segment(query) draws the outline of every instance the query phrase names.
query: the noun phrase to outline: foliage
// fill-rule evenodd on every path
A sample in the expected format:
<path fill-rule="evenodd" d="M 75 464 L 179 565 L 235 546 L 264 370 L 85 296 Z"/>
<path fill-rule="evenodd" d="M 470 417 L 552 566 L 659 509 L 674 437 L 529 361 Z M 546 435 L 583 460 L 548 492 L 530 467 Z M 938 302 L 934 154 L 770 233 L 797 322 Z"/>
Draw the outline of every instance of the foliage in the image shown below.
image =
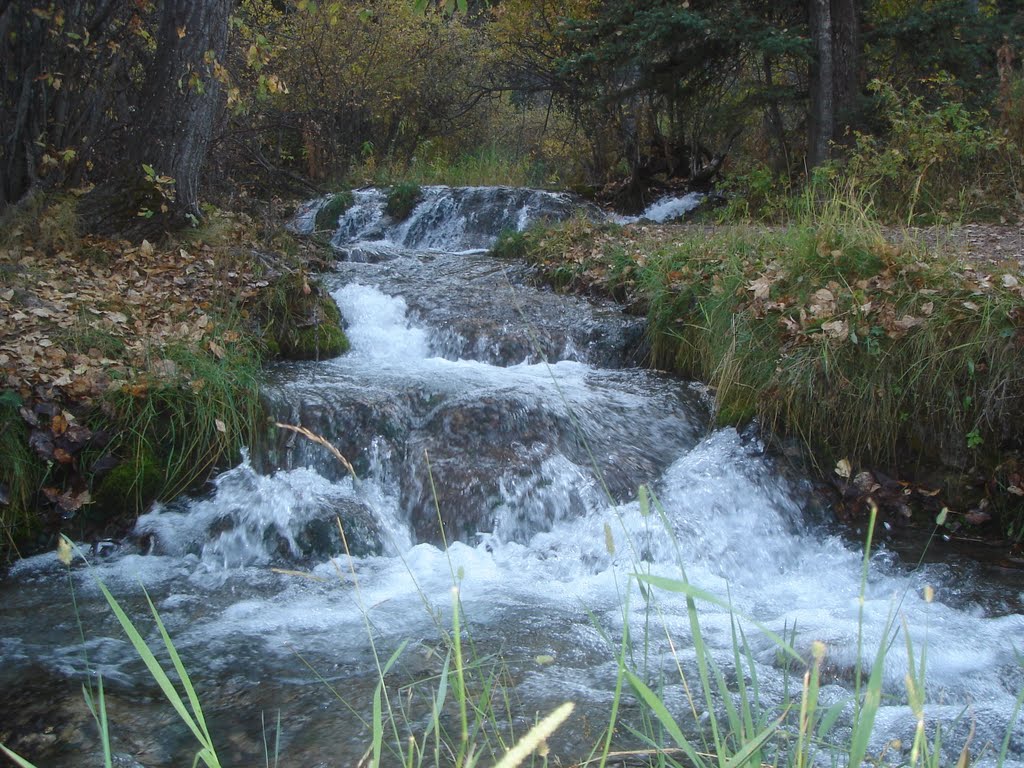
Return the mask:
<path fill-rule="evenodd" d="M 394 219 L 400 221 L 407 218 L 422 198 L 422 190 L 418 184 L 410 182 L 401 182 L 389 188 L 385 208 L 385 213 Z"/>
<path fill-rule="evenodd" d="M 906 222 L 996 218 L 1005 211 L 1024 212 L 1024 187 L 1019 186 L 1024 173 L 1021 150 L 1006 138 L 986 112 L 970 112 L 964 104 L 949 96 L 936 100 L 937 106 L 929 109 L 924 96 L 897 90 L 888 84 L 876 81 L 871 86 L 877 98 L 879 116 L 885 123 L 886 131 L 874 134 L 858 133 L 844 172 L 869 192 L 877 209 L 886 215 Z M 935 91 L 948 91 L 949 81 L 943 78 L 930 83 Z"/>
<path fill-rule="evenodd" d="M 1020 424 L 1024 423 L 1024 387 L 1017 372 L 1024 343 L 1023 286 L 1012 270 L 982 271 L 908 241 L 889 242 L 867 213 L 864 199 L 837 190 L 831 200 L 809 194 L 801 218 L 784 229 L 735 226 L 679 238 L 643 229 L 608 230 L 581 221 L 526 233 L 530 257 L 555 285 L 581 290 L 598 290 L 623 300 L 648 316 L 654 364 L 713 384 L 721 420 L 732 423 L 757 416 L 769 430 L 799 437 L 824 473 L 845 458 L 855 466 L 900 468 L 945 480 L 959 493 L 962 475 L 996 476 L 1003 452 L 1021 444 Z M 1003 487 L 991 496 L 1007 527 L 1020 531 L 1021 498 Z"/>
<path fill-rule="evenodd" d="M 317 212 L 315 220 L 315 226 L 318 231 L 333 231 L 337 226 L 339 218 L 344 214 L 353 203 L 353 197 L 351 191 L 346 190 L 332 196 Z"/>

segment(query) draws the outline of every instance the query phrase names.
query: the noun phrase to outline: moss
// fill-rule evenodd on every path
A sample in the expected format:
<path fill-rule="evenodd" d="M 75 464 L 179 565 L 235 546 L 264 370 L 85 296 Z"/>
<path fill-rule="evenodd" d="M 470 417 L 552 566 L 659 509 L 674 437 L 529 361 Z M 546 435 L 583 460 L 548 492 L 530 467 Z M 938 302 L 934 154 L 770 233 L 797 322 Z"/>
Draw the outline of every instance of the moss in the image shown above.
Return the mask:
<path fill-rule="evenodd" d="M 316 214 L 315 225 L 317 230 L 335 230 L 339 219 L 355 201 L 351 192 L 346 190 L 333 195 L 327 202 Z"/>
<path fill-rule="evenodd" d="M 489 251 L 489 255 L 501 258 L 521 259 L 526 257 L 528 250 L 528 243 L 526 235 L 522 232 L 505 228 L 499 235 L 496 241 Z"/>
<path fill-rule="evenodd" d="M 720 394 L 718 400 L 718 407 L 715 418 L 717 426 L 721 427 L 728 426 L 743 427 L 750 423 L 757 414 L 757 405 L 751 398 L 742 398 L 724 397 Z"/>
<path fill-rule="evenodd" d="M 263 328 L 264 349 L 268 354 L 294 360 L 331 358 L 345 353 L 349 348 L 349 342 L 341 327 L 342 319 L 338 307 L 321 286 L 301 273 L 294 273 L 283 278 L 268 288 L 259 298 L 256 314 Z"/>
<path fill-rule="evenodd" d="M 339 325 L 332 323 L 326 323 L 311 327 L 297 329 L 280 348 L 280 355 L 286 358 L 296 360 L 329 358 L 338 356 L 348 351 L 350 343 Z"/>
<path fill-rule="evenodd" d="M 420 185 L 409 182 L 402 182 L 391 187 L 388 194 L 385 211 L 388 215 L 397 220 L 403 220 L 407 218 L 422 198 L 422 191 Z"/>
<path fill-rule="evenodd" d="M 89 508 L 89 516 L 93 521 L 132 518 L 144 512 L 158 497 L 165 483 L 165 473 L 162 468 L 163 464 L 153 451 L 142 445 L 137 454 L 123 461 L 106 475 L 98 484 L 93 493 L 93 505 Z"/>

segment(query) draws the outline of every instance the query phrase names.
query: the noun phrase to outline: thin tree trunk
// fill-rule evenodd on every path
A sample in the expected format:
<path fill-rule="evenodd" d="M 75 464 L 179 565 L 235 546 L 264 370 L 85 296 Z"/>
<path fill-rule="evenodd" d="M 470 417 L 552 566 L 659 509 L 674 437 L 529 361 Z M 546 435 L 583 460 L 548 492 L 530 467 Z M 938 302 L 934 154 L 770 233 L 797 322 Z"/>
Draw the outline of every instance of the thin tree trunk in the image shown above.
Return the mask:
<path fill-rule="evenodd" d="M 124 163 L 109 181 L 95 188 L 82 202 L 80 210 L 90 231 L 102 234 L 119 234 L 131 237 L 153 236 L 181 227 L 191 218 L 199 218 L 199 180 L 220 102 L 220 84 L 214 74 L 214 63 L 224 58 L 231 0 L 165 0 L 156 36 L 157 50 L 143 87 L 142 108 L 131 129 Z M 159 176 L 172 180 L 153 183 Z"/>
<path fill-rule="evenodd" d="M 833 31 L 830 0 L 809 0 L 809 21 L 815 56 L 810 75 L 810 106 L 808 128 L 808 165 L 813 168 L 827 160 L 830 154 L 830 146 L 835 126 L 833 83 L 834 77 L 832 37 Z"/>
<path fill-rule="evenodd" d="M 849 124 L 856 110 L 856 102 L 859 86 L 859 10 L 857 0 L 808 0 L 808 18 L 815 54 L 810 70 L 810 103 L 808 125 L 808 166 L 812 168 L 831 158 L 833 144 L 841 140 L 845 126 Z"/>

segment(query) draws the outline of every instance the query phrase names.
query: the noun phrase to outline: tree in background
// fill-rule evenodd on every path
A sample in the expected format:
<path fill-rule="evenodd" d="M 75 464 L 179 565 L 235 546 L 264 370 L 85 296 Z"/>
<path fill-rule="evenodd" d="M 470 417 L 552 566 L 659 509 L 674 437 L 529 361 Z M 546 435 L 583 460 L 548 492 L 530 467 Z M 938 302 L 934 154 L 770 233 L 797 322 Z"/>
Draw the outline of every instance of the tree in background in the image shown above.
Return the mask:
<path fill-rule="evenodd" d="M 154 235 L 199 221 L 199 184 L 220 104 L 220 86 L 216 68 L 225 56 L 231 0 L 164 0 L 154 34 L 155 50 L 142 85 L 138 109 L 129 117 L 123 162 L 83 199 L 80 210 L 90 231 L 102 234 Z"/>

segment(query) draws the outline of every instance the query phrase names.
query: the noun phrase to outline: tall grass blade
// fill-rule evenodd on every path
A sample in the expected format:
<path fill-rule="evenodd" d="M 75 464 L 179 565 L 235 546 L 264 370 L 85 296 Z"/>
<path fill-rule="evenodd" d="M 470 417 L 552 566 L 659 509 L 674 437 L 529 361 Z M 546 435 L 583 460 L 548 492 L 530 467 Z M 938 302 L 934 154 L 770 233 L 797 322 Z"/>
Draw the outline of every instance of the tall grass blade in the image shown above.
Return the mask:
<path fill-rule="evenodd" d="M 658 696 L 636 675 L 628 669 L 624 669 L 624 673 L 633 688 L 659 721 L 675 742 L 695 765 L 702 768 L 705 764 L 698 753 L 683 734 L 677 723 Z"/>
<path fill-rule="evenodd" d="M 886 622 L 863 697 L 863 702 L 856 718 L 851 738 L 849 768 L 858 768 L 866 758 L 868 742 L 873 730 L 875 717 L 881 704 L 883 668 L 892 626 L 892 616 Z"/>
<path fill-rule="evenodd" d="M 373 701 L 372 730 L 372 753 L 371 768 L 380 768 L 381 762 L 380 763 L 383 736 L 382 700 L 383 680 L 376 685 Z"/>
<path fill-rule="evenodd" d="M 16 764 L 22 768 L 37 768 L 34 764 L 26 760 L 2 745 L 0 745 L 0 751 L 12 760 Z"/>
<path fill-rule="evenodd" d="M 109 730 L 102 677 L 98 677 L 96 701 L 94 700 L 90 689 L 87 685 L 83 684 L 82 689 L 84 700 L 97 725 L 100 735 L 104 758 L 104 766 L 108 768 L 112 767 L 112 755 L 109 736 Z"/>
<path fill-rule="evenodd" d="M 756 736 L 745 743 L 743 747 L 724 764 L 724 768 L 738 768 L 746 765 L 753 760 L 752 764 L 755 768 L 761 764 L 760 759 L 756 758 L 762 748 L 767 741 L 775 732 L 785 715 L 784 714 Z"/>
<path fill-rule="evenodd" d="M 804 661 L 786 640 L 760 622 L 735 611 L 730 602 L 687 582 L 649 574 L 632 573 L 638 580 L 671 592 L 683 594 L 692 599 L 699 599 L 720 607 L 755 626 L 770 639 L 784 652 L 802 665 Z"/>
<path fill-rule="evenodd" d="M 187 725 L 199 742 L 205 747 L 209 746 L 206 734 L 197 724 L 189 712 L 175 687 L 149 647 L 120 605 L 102 582 L 97 579 L 97 584 L 129 639 L 139 657 L 143 662 L 167 699 L 183 722 Z"/>
<path fill-rule="evenodd" d="M 205 736 L 204 744 L 212 749 L 212 741 L 205 720 L 200 702 L 186 669 L 162 621 L 156 608 L 147 592 L 143 586 L 143 592 L 154 619 L 159 632 L 171 659 L 176 672 L 184 688 L 197 724 Z"/>
<path fill-rule="evenodd" d="M 1006 732 L 1003 739 L 1000 750 L 997 765 L 1002 766 L 1005 762 L 1006 756 L 1017 719 L 1024 704 L 1024 687 L 1022 687 L 1017 697 L 1013 711 L 1008 723 Z M 1022 664 L 1022 659 L 1018 656 L 1018 663 Z"/>

